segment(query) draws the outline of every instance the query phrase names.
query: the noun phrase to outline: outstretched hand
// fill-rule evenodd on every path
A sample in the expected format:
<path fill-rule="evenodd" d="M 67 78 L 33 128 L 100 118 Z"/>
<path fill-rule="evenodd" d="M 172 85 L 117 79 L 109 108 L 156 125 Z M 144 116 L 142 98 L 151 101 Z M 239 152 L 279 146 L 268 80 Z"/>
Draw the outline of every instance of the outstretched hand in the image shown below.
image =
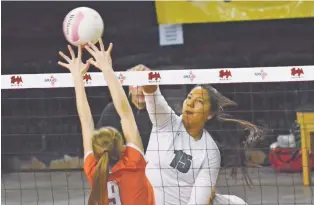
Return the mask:
<path fill-rule="evenodd" d="M 108 48 L 109 49 L 105 50 L 103 43 L 101 39 L 99 39 L 100 50 L 92 43 L 88 43 L 88 46 L 85 46 L 85 49 L 94 57 L 95 61 L 93 60 L 88 61 L 93 65 L 99 69 L 103 72 L 105 71 L 112 70 L 112 64 L 111 53 L 113 45 L 110 43 Z"/>
<path fill-rule="evenodd" d="M 137 65 L 127 70 L 130 71 L 151 71 L 151 69 L 146 66 L 142 64 L 138 64 L 140 65 Z"/>
<path fill-rule="evenodd" d="M 82 61 L 82 47 L 80 46 L 78 46 L 78 53 L 76 58 L 75 55 L 75 54 L 71 46 L 69 45 L 68 44 L 68 49 L 70 53 L 71 58 L 70 58 L 61 51 L 59 51 L 59 55 L 68 63 L 66 63 L 59 61 L 58 60 L 58 64 L 67 69 L 71 72 L 73 76 L 82 76 L 86 73 L 90 66 L 90 63 L 91 59 L 87 60 L 88 61 L 84 64 Z"/>

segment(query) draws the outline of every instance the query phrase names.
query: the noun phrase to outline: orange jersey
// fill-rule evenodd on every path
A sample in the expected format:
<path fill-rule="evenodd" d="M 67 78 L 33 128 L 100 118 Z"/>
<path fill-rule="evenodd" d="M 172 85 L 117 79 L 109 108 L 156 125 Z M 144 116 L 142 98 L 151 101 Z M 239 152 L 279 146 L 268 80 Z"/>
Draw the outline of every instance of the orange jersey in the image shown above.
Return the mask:
<path fill-rule="evenodd" d="M 120 160 L 112 167 L 107 186 L 108 188 L 108 197 L 109 205 L 155 205 L 153 189 L 145 174 L 146 162 L 144 158 L 143 154 L 136 146 L 132 144 L 128 144 Z M 89 153 L 85 158 L 84 167 L 84 171 L 91 186 L 93 181 L 92 177 L 95 171 L 97 163 L 96 159 L 92 153 Z"/>

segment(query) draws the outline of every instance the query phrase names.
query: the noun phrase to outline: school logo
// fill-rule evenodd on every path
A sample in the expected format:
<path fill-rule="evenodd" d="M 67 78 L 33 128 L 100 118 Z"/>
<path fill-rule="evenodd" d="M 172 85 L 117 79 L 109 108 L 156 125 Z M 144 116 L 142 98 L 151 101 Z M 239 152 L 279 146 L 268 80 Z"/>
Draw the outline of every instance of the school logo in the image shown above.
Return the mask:
<path fill-rule="evenodd" d="M 150 83 L 159 82 L 160 82 L 161 78 L 160 73 L 158 72 L 149 72 L 148 75 L 148 79 Z"/>
<path fill-rule="evenodd" d="M 175 156 L 170 165 L 172 167 L 182 173 L 187 173 L 189 170 L 191 166 L 191 164 L 192 156 L 189 155 L 185 153 L 181 150 L 174 150 Z"/>
<path fill-rule="evenodd" d="M 256 72 L 255 75 L 255 76 L 259 76 L 264 80 L 267 76 L 269 74 L 262 69 L 260 72 Z"/>
<path fill-rule="evenodd" d="M 117 77 L 121 84 L 123 84 L 123 83 L 126 78 L 121 72 L 118 76 L 119 77 Z"/>
<path fill-rule="evenodd" d="M 85 84 L 90 84 L 92 80 L 91 75 L 87 73 L 83 76 L 83 80 Z"/>
<path fill-rule="evenodd" d="M 183 76 L 184 79 L 189 79 L 192 83 L 193 81 L 196 77 L 196 76 L 191 70 L 189 73 Z"/>
<path fill-rule="evenodd" d="M 20 76 L 11 76 L 11 86 L 13 87 L 17 87 L 22 86 L 23 82 L 22 77 Z"/>
<path fill-rule="evenodd" d="M 44 79 L 44 82 L 48 83 L 47 82 L 51 83 L 52 86 L 54 86 L 57 81 L 57 79 L 52 75 L 51 74 L 50 78 L 48 78 Z"/>
<path fill-rule="evenodd" d="M 291 77 L 294 78 L 300 78 L 304 76 L 304 72 L 302 68 L 295 68 L 295 67 L 291 69 Z"/>
<path fill-rule="evenodd" d="M 219 73 L 219 78 L 222 80 L 227 80 L 231 79 L 232 75 L 232 74 L 230 70 L 220 70 Z"/>

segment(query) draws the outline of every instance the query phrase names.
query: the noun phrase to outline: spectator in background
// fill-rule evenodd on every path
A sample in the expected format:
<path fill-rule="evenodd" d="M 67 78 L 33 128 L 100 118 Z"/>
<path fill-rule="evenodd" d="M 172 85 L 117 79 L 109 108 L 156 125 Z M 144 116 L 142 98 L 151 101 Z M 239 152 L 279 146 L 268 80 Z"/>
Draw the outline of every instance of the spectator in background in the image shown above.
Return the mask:
<path fill-rule="evenodd" d="M 144 152 L 146 152 L 152 127 L 152 124 L 147 111 L 146 106 L 144 94 L 141 86 L 129 86 L 129 101 L 134 114 L 136 123 L 138 126 L 144 149 Z M 117 129 L 121 133 L 123 133 L 120 121 L 120 118 L 112 102 L 106 106 L 102 112 L 101 116 L 96 128 L 98 129 L 104 126 L 111 126 Z M 148 71 L 149 69 L 143 65 L 138 65 L 128 70 L 129 71 Z"/>

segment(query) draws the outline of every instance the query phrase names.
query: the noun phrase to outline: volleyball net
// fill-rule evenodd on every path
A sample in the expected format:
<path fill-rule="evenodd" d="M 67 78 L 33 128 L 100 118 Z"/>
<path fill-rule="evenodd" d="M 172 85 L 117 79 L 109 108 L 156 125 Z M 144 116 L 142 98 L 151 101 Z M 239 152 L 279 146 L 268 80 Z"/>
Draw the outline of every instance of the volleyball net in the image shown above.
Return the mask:
<path fill-rule="evenodd" d="M 13 204 L 17 205 L 40 204 L 87 204 L 89 192 L 89 187 L 81 170 L 83 159 L 80 124 L 76 109 L 72 77 L 70 73 L 52 73 L 48 74 L 14 74 L 1 76 L 2 102 L 2 169 L 9 172 L 2 175 L 2 203 L 6 205 Z M 246 155 L 250 163 L 249 173 L 253 181 L 253 185 L 249 188 L 239 175 L 236 181 L 230 177 L 228 170 L 221 169 L 217 186 L 219 193 L 236 195 L 242 198 L 250 204 L 314 204 L 313 187 L 304 188 L 304 173 L 280 173 L 275 171 L 269 166 L 268 155 L 271 143 L 277 142 L 277 136 L 289 134 L 292 124 L 298 120 L 298 113 L 303 112 L 300 108 L 314 104 L 314 66 L 288 66 L 284 67 L 271 67 L 177 70 L 159 70 L 135 72 L 116 72 L 117 77 L 123 86 L 136 85 L 160 85 L 161 90 L 170 105 L 179 114 L 183 101 L 193 84 L 210 84 L 227 97 L 237 102 L 238 106 L 226 111 L 236 118 L 247 120 L 270 130 L 265 140 L 252 149 L 248 150 Z M 110 101 L 110 95 L 102 74 L 97 72 L 91 72 L 84 75 L 84 81 L 87 88 L 87 93 L 95 123 L 97 123 L 103 109 Z M 295 144 L 292 148 L 300 148 L 300 142 L 295 138 Z M 311 148 L 303 147 L 305 151 Z M 309 161 L 305 166 L 311 166 Z"/>

